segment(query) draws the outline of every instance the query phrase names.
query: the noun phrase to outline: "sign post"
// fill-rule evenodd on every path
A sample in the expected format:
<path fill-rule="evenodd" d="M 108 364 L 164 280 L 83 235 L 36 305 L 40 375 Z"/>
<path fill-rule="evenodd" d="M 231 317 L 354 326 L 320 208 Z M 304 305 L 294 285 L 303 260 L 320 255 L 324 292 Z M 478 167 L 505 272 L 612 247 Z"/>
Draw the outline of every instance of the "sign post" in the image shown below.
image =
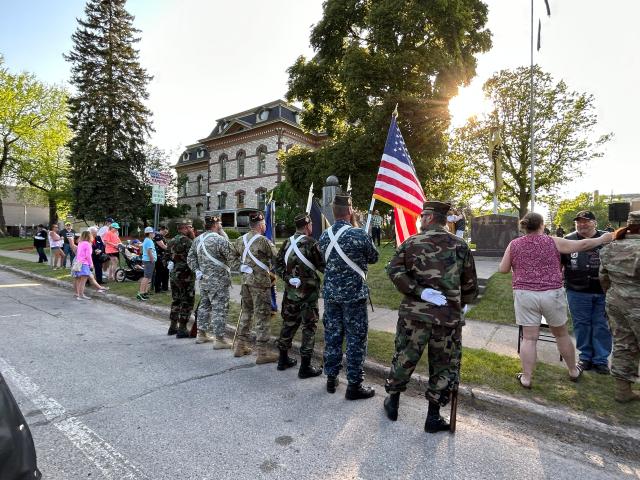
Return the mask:
<path fill-rule="evenodd" d="M 171 175 L 167 172 L 162 172 L 158 170 L 150 170 L 149 173 L 150 182 L 152 187 L 152 203 L 155 205 L 154 210 L 154 216 L 153 225 L 154 231 L 158 231 L 160 205 L 164 205 L 166 197 L 166 188 L 171 181 Z"/>

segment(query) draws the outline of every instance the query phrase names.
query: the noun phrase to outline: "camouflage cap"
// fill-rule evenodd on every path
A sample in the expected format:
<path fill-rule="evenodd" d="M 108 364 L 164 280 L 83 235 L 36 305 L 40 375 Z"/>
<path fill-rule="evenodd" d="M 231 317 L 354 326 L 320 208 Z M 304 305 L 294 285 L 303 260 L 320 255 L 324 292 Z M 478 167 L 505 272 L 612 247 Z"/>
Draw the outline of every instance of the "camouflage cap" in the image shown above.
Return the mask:
<path fill-rule="evenodd" d="M 640 210 L 636 210 L 629 213 L 627 223 L 627 225 L 636 225 L 640 224 Z"/>
<path fill-rule="evenodd" d="M 262 212 L 256 212 L 251 214 L 250 213 L 249 219 L 251 223 L 257 223 L 261 221 L 264 221 L 264 216 Z"/>
<path fill-rule="evenodd" d="M 205 215 L 204 219 L 205 225 L 210 226 L 214 225 L 216 223 L 220 223 L 222 219 L 218 216 L 214 215 Z"/>
<path fill-rule="evenodd" d="M 423 205 L 423 209 L 422 214 L 427 214 L 438 213 L 446 216 L 451 208 L 451 205 L 452 204 L 438 201 L 426 201 Z"/>
<path fill-rule="evenodd" d="M 193 225 L 192 220 L 188 218 L 180 218 L 182 219 L 178 219 L 176 222 L 177 227 L 187 226 L 192 227 Z"/>
<path fill-rule="evenodd" d="M 340 194 L 336 194 L 333 201 L 333 205 L 338 206 L 352 206 L 352 201 L 351 196 L 352 195 L 348 194 L 338 193 Z"/>
<path fill-rule="evenodd" d="M 295 216 L 294 220 L 296 228 L 302 228 L 308 224 L 311 223 L 311 219 L 309 215 L 306 213 L 300 213 Z"/>

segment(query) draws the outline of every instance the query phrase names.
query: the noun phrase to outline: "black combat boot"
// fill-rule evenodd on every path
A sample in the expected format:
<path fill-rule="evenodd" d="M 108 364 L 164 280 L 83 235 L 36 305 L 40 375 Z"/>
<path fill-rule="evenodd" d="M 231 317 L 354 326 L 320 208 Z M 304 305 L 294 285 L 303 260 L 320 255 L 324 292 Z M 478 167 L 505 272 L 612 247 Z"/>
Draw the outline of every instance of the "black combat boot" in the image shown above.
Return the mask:
<path fill-rule="evenodd" d="M 280 349 L 279 352 L 279 358 L 277 366 L 277 370 L 282 371 L 294 366 L 297 364 L 297 360 L 288 356 L 288 350 Z"/>
<path fill-rule="evenodd" d="M 399 402 L 400 392 L 394 392 L 389 395 L 384 401 L 384 408 L 386 412 L 388 418 L 393 421 L 396 421 L 398 416 Z"/>
<path fill-rule="evenodd" d="M 173 321 L 170 324 L 167 334 L 168 335 L 170 336 L 175 335 L 178 333 L 177 324 L 177 322 Z"/>
<path fill-rule="evenodd" d="M 301 356 L 301 364 L 299 369 L 298 376 L 300 379 L 304 379 L 314 377 L 321 375 L 322 371 L 321 369 L 311 365 L 311 356 L 306 356 Z"/>
<path fill-rule="evenodd" d="M 337 376 L 328 376 L 327 378 L 327 382 L 326 386 L 327 392 L 332 394 L 336 392 L 336 388 L 339 383 L 339 380 Z"/>
<path fill-rule="evenodd" d="M 443 417 L 440 416 L 440 405 L 436 403 L 429 402 L 428 412 L 424 428 L 426 432 L 431 433 L 436 433 L 442 431 L 448 431 L 450 428 L 449 423 L 445 421 Z"/>
<path fill-rule="evenodd" d="M 177 340 L 178 339 L 190 338 L 190 334 L 188 330 L 187 331 L 187 326 L 186 322 L 184 323 L 180 323 L 178 329 L 176 336 Z"/>
<path fill-rule="evenodd" d="M 363 387 L 361 383 L 355 384 L 350 383 L 347 388 L 345 395 L 345 399 L 352 400 L 367 399 L 372 397 L 376 394 L 374 389 L 370 387 Z"/>

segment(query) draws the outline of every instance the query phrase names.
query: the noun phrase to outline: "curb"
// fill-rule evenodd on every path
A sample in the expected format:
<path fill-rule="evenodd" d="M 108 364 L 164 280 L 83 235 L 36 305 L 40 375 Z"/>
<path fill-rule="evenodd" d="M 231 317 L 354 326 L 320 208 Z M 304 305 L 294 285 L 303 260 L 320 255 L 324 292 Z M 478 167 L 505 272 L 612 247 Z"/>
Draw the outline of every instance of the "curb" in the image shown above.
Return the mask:
<path fill-rule="evenodd" d="M 609 449 L 618 455 L 627 456 L 640 449 L 640 428 L 611 425 L 564 407 L 543 405 L 529 400 L 508 396 L 480 387 L 461 385 L 459 391 L 460 400 L 462 404 L 480 412 L 488 412 L 503 417 L 516 417 L 519 423 L 525 422 L 531 426 L 551 431 L 556 436 L 565 437 L 573 441 L 577 438 L 581 441 L 592 444 L 596 441 L 600 447 Z M 151 314 L 156 317 L 168 318 L 170 308 L 140 303 L 123 296 L 109 293 L 92 298 L 105 302 L 114 304 L 141 313 Z M 67 289 L 72 285 L 68 282 L 59 280 L 0 264 L 0 269 L 58 287 Z M 364 369 L 367 374 L 380 379 L 385 379 L 390 367 L 365 359 Z M 414 373 L 408 386 L 408 392 L 421 396 L 426 390 L 429 378 Z M 232 336 L 235 332 L 235 327 L 227 323 L 226 332 Z M 315 349 L 313 358 L 322 360 L 322 351 Z M 300 343 L 294 342 L 292 350 L 299 354 Z M 276 337 L 272 336 L 270 341 L 275 342 Z"/>

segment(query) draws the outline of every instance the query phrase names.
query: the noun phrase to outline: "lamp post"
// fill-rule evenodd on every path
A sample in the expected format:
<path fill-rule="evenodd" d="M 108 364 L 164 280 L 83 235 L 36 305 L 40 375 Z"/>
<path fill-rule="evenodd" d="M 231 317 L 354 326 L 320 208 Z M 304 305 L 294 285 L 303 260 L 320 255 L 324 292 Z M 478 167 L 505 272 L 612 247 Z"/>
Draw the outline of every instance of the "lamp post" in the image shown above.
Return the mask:
<path fill-rule="evenodd" d="M 211 194 L 210 192 L 206 192 L 206 207 L 207 211 L 210 211 L 210 200 Z"/>

